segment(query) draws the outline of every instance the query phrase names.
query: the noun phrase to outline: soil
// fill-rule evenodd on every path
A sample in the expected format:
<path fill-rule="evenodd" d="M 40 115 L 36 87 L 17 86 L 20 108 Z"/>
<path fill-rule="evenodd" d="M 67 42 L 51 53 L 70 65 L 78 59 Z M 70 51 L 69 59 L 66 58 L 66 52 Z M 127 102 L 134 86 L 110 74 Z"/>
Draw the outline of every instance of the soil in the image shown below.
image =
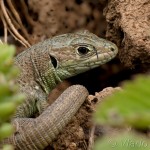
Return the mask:
<path fill-rule="evenodd" d="M 26 11 L 19 1 L 16 3 L 12 0 L 14 5 L 17 10 L 26 29 L 28 34 L 28 42 L 32 45 L 38 42 L 56 35 L 69 32 L 74 32 L 82 29 L 86 29 L 103 38 L 105 38 L 117 44 L 119 48 L 119 54 L 114 60 L 98 68 L 72 78 L 58 86 L 48 97 L 51 104 L 62 91 L 72 84 L 82 84 L 89 90 L 90 94 L 95 94 L 94 96 L 89 96 L 76 115 L 54 142 L 45 149 L 68 150 L 87 150 L 90 144 L 89 140 L 91 136 L 91 131 L 94 125 L 92 119 L 92 114 L 95 109 L 95 105 L 105 97 L 114 91 L 114 88 L 108 88 L 101 92 L 96 94 L 95 93 L 96 91 L 100 91 L 107 87 L 117 87 L 122 81 L 131 79 L 132 76 L 140 73 L 144 74 L 150 71 L 150 1 L 148 0 L 97 0 L 52 0 L 25 0 L 26 7 Z M 24 50 L 25 48 L 9 34 L 8 37 L 8 43 L 12 43 L 16 45 L 18 53 Z M 94 136 L 101 136 L 106 133 L 103 127 L 95 131 Z M 3 39 L 4 34 L 1 19 L 0 22 L 0 35 Z M 22 30 L 18 28 L 18 31 L 23 34 Z"/>
<path fill-rule="evenodd" d="M 62 133 L 59 134 L 57 138 L 51 145 L 46 148 L 46 150 L 52 149 L 61 150 L 86 150 L 90 147 L 93 146 L 90 141 L 91 139 L 92 141 L 97 137 L 102 136 L 105 134 L 107 134 L 114 131 L 114 129 L 109 127 L 99 126 L 95 126 L 95 124 L 93 122 L 92 115 L 95 110 L 97 104 L 101 103 L 104 99 L 105 98 L 110 95 L 115 91 L 122 90 L 118 87 L 114 88 L 110 87 L 107 87 L 100 92 L 96 92 L 95 95 L 96 96 L 90 95 L 89 95 L 84 103 L 72 120 L 64 129 Z M 95 128 L 94 133 L 91 132 L 92 128 Z M 62 83 L 59 87 L 59 88 L 62 87 Z M 93 136 L 94 134 L 94 138 Z"/>
<path fill-rule="evenodd" d="M 142 0 L 144 1 L 136 0 L 112 0 L 105 9 L 104 13 L 106 17 L 106 19 L 108 23 L 106 36 L 113 41 L 116 42 L 120 49 L 119 54 L 120 61 L 126 66 L 131 68 L 134 67 L 140 67 L 145 70 L 149 70 L 150 66 L 150 10 L 150 1 L 148 0 Z"/>

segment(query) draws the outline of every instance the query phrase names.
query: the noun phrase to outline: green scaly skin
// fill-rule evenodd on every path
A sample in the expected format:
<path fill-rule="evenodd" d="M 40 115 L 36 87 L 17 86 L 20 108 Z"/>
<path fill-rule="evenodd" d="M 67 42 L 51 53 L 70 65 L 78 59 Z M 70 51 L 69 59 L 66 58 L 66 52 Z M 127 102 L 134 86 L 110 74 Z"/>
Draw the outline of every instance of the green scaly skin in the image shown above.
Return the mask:
<path fill-rule="evenodd" d="M 21 73 L 19 77 L 16 82 L 19 84 L 21 92 L 25 93 L 26 99 L 24 103 L 17 108 L 17 111 L 12 121 L 15 128 L 15 132 L 9 139 L 5 139 L 4 143 L 10 143 L 14 145 L 16 149 L 32 150 L 34 149 L 38 150 L 43 149 L 51 143 L 62 130 L 75 114 L 86 98 L 88 94 L 88 92 L 84 87 L 79 85 L 75 85 L 69 88 L 50 106 L 48 106 L 47 97 L 50 91 L 60 82 L 65 79 L 99 66 L 99 65 L 104 64 L 109 61 L 116 56 L 118 50 L 115 44 L 111 42 L 104 39 L 100 38 L 93 34 L 87 31 L 81 31 L 76 33 L 70 33 L 54 37 L 43 42 L 38 43 L 27 50 L 18 55 L 15 60 L 15 65 L 20 69 Z M 30 118 L 38 111 L 41 115 L 36 118 Z"/>

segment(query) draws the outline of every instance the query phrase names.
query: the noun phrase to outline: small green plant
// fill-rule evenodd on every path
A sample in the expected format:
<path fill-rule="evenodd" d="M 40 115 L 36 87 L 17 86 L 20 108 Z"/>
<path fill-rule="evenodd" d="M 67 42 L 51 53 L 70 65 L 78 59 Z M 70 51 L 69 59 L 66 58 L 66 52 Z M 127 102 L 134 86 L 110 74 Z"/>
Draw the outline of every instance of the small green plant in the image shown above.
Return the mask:
<path fill-rule="evenodd" d="M 13 132 L 13 128 L 11 124 L 10 123 L 10 119 L 12 115 L 13 115 L 15 111 L 17 106 L 23 101 L 24 97 L 24 95 L 20 94 L 18 91 L 18 87 L 15 83 L 15 79 L 17 76 L 19 72 L 17 68 L 13 65 L 13 57 L 15 53 L 15 49 L 14 46 L 9 46 L 4 44 L 0 44 L 0 141 L 5 138 L 10 136 Z M 5 149 L 10 149 L 10 146 L 7 145 L 6 147 L 5 145 Z"/>
<path fill-rule="evenodd" d="M 134 81 L 129 81 L 125 82 L 123 86 L 123 90 L 119 91 L 115 93 L 111 96 L 105 99 L 97 108 L 97 110 L 94 116 L 96 123 L 103 125 L 107 125 L 123 127 L 129 127 L 141 129 L 148 129 L 150 126 L 150 76 L 142 75 L 138 75 Z M 142 138 L 138 135 L 134 136 L 133 133 L 128 134 L 124 135 L 122 133 L 118 133 L 121 135 L 119 136 L 116 135 L 113 139 L 112 137 L 113 143 L 118 143 L 118 145 L 119 146 L 115 147 L 115 150 L 119 149 L 123 150 L 127 150 L 131 149 L 132 150 L 136 149 L 141 150 L 145 150 L 150 149 L 150 141 L 146 139 L 142 139 L 142 141 L 146 143 L 147 145 L 144 149 L 143 146 L 139 147 L 135 146 L 125 147 L 119 147 L 120 144 L 124 142 L 124 139 L 130 139 L 130 141 L 134 143 L 132 144 L 139 143 L 140 143 L 141 139 Z M 108 143 L 108 138 L 105 138 L 104 141 L 98 142 L 95 147 L 95 150 L 102 149 L 111 150 L 112 148 Z M 104 146 L 106 148 L 101 148 Z"/>
<path fill-rule="evenodd" d="M 123 86 L 123 90 L 117 92 L 113 95 L 109 97 L 103 102 L 99 105 L 95 114 L 95 119 L 97 123 L 118 126 L 125 126 L 127 125 L 138 128 L 146 128 L 150 127 L 150 76 L 139 76 L 132 82 L 125 82 Z"/>
<path fill-rule="evenodd" d="M 124 132 L 120 134 L 117 134 L 106 136 L 103 138 L 96 141 L 95 145 L 94 150 L 150 150 L 150 144 L 149 139 L 146 138 L 142 136 L 137 135 L 139 134 L 131 133 L 124 133 Z"/>

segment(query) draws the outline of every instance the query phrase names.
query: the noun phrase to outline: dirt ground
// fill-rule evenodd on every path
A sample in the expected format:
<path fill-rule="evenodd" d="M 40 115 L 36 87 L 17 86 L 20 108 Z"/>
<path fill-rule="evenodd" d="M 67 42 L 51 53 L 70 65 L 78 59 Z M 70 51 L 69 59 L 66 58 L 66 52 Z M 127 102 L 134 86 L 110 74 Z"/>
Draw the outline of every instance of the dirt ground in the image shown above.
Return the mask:
<path fill-rule="evenodd" d="M 150 1 L 148 0 L 96 0 L 44 0 L 41 1 L 37 0 L 25 0 L 24 2 L 11 0 L 21 19 L 21 21 L 13 16 L 13 12 L 6 1 L 5 4 L 9 11 L 12 15 L 11 19 L 17 21 L 12 21 L 16 29 L 25 39 L 31 45 L 43 40 L 59 34 L 70 32 L 74 32 L 82 29 L 86 29 L 103 38 L 105 38 L 117 44 L 119 49 L 119 53 L 117 57 L 109 63 L 98 68 L 72 78 L 58 86 L 50 95 L 50 104 L 59 94 L 59 93 L 72 84 L 83 84 L 89 90 L 90 94 L 95 94 L 96 91 L 100 91 L 107 87 L 114 87 L 120 85 L 121 82 L 132 77 L 133 75 L 141 73 L 146 73 L 150 71 Z M 93 126 L 92 119 L 92 112 L 94 111 L 95 105 L 99 100 L 96 96 L 101 97 L 108 95 L 109 91 L 115 90 L 110 88 L 107 92 L 96 94 L 95 97 L 90 96 L 83 105 L 79 111 L 69 124 L 53 143 L 45 149 L 72 150 L 87 150 L 90 144 L 89 140 L 91 135 L 91 131 Z M 26 48 L 12 36 L 12 34 L 8 33 L 8 43 L 12 43 L 16 45 L 18 54 Z M 0 22 L 0 36 L 5 39 L 4 32 L 3 20 L 1 17 Z M 105 133 L 103 129 L 98 128 L 93 135 L 97 136 L 101 136 Z M 7 28 L 11 28 L 9 24 Z"/>

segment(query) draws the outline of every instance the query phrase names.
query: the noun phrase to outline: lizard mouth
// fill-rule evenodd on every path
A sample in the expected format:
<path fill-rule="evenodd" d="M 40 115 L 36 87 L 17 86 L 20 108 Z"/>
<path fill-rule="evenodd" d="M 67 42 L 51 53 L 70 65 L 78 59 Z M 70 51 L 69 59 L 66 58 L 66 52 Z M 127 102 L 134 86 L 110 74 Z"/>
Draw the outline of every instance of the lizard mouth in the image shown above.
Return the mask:
<path fill-rule="evenodd" d="M 86 60 L 85 63 L 89 64 L 88 63 L 90 64 L 93 63 L 94 66 L 94 64 L 97 65 L 103 64 L 107 62 L 116 56 L 116 52 L 110 51 L 110 52 L 99 54 L 97 55 L 99 56 L 96 55 L 90 58 L 90 60 Z"/>
<path fill-rule="evenodd" d="M 111 51 L 109 52 L 103 53 L 96 55 L 95 55 L 89 59 L 85 60 L 79 64 L 80 65 L 76 67 L 90 68 L 88 67 L 93 68 L 94 68 L 109 61 L 116 56 L 117 52 L 115 51 Z"/>
<path fill-rule="evenodd" d="M 88 59 L 84 60 L 82 60 L 82 61 L 72 65 L 67 68 L 67 69 L 69 72 L 73 70 L 74 73 L 76 74 L 87 71 L 87 70 L 95 68 L 102 64 L 104 64 L 109 61 L 116 56 L 117 52 L 115 51 L 112 51 L 108 52 L 99 54 L 98 52 L 98 56 L 96 55 L 93 56 Z"/>

